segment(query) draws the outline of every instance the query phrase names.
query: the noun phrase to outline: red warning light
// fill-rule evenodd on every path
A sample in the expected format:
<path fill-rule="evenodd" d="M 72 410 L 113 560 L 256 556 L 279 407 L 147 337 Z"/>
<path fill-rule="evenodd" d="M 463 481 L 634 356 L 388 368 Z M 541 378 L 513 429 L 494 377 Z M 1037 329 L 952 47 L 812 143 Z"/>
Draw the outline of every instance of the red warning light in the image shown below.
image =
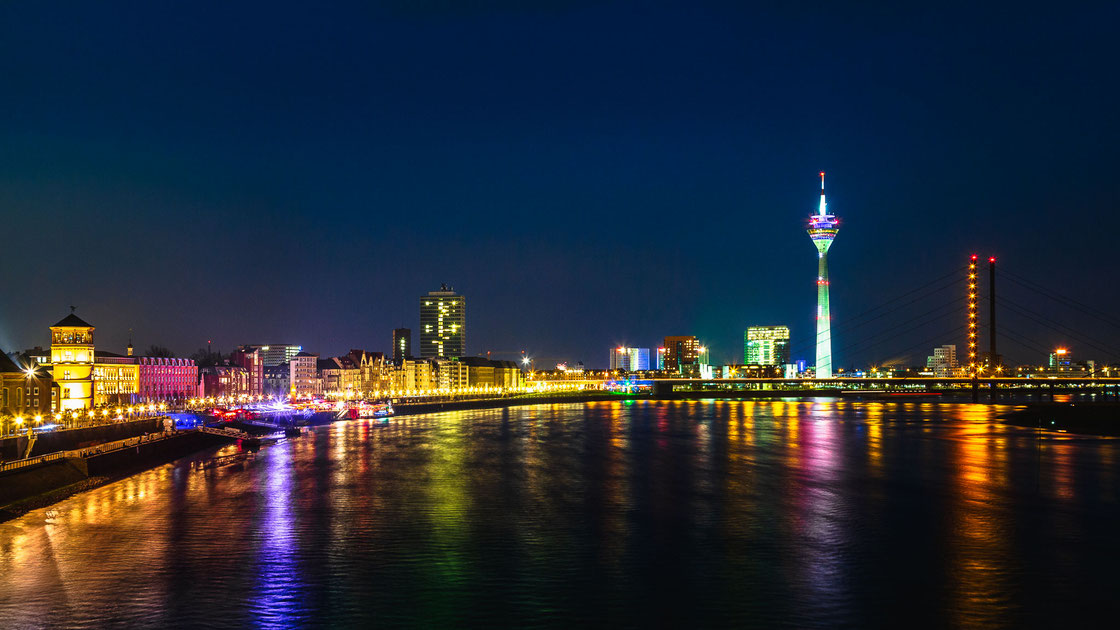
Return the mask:
<path fill-rule="evenodd" d="M 975 261 L 976 259 L 977 261 L 978 256 L 974 254 L 974 255 L 971 256 L 971 260 Z"/>
<path fill-rule="evenodd" d="M 994 263 L 996 259 L 994 258 L 996 257 L 990 257 L 989 260 L 990 263 Z"/>

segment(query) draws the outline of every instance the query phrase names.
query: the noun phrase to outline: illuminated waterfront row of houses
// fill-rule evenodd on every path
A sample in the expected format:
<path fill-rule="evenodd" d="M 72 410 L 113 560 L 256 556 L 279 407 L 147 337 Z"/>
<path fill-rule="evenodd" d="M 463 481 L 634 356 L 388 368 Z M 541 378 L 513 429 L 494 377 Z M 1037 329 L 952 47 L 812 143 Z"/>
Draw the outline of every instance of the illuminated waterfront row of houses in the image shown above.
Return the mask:
<path fill-rule="evenodd" d="M 50 327 L 51 343 L 49 353 L 29 353 L 27 369 L 30 379 L 43 383 L 43 389 L 51 388 L 51 410 L 64 411 L 86 409 L 112 404 L 133 404 L 139 402 L 178 400 L 188 398 L 197 392 L 197 367 L 192 359 L 134 356 L 131 343 L 125 355 L 95 350 L 94 327 L 72 313 Z"/>
<path fill-rule="evenodd" d="M 516 388 L 523 384 L 521 368 L 512 362 L 470 357 L 446 358 L 405 358 L 395 362 L 380 353 L 354 349 L 344 356 L 322 359 L 296 345 L 241 346 L 219 365 L 199 366 L 190 358 L 135 356 L 131 344 L 123 355 L 96 349 L 94 339 L 95 327 L 72 313 L 49 328 L 51 342 L 48 350 L 34 349 L 23 354 L 21 366 L 0 351 L 0 415 L 39 416 L 145 403 L 180 403 L 201 397 L 272 396 L 276 398 L 329 396 L 350 398 L 367 397 L 382 391 L 432 391 L 442 389 L 461 391 L 473 388 Z M 266 362 L 287 361 L 266 367 Z"/>

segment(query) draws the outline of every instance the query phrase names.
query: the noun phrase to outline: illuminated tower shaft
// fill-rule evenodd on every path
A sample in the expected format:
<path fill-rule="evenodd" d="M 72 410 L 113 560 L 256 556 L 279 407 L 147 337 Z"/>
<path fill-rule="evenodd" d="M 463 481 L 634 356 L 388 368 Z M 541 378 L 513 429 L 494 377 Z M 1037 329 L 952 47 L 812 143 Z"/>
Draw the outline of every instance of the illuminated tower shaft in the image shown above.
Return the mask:
<path fill-rule="evenodd" d="M 827 253 L 838 231 L 838 220 L 827 212 L 824 188 L 824 172 L 820 172 L 821 190 L 818 215 L 811 215 L 808 232 L 818 252 L 817 304 L 816 323 L 816 362 L 815 373 L 817 378 L 832 378 L 831 336 L 830 323 L 829 280 L 827 264 Z"/>
<path fill-rule="evenodd" d="M 826 241 L 823 247 L 818 240 L 819 255 L 817 288 L 816 341 L 816 374 L 818 378 L 831 378 L 832 372 L 831 337 L 830 322 L 829 285 L 827 265 L 827 249 L 832 241 Z"/>

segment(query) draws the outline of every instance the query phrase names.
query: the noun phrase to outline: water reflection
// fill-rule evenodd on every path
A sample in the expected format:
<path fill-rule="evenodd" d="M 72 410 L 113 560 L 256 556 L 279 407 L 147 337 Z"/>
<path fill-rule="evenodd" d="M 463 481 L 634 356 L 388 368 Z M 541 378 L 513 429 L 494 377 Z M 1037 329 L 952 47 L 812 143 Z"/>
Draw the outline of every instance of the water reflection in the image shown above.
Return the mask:
<path fill-rule="evenodd" d="M 253 556 L 257 561 L 255 586 L 252 598 L 252 614 L 262 627 L 289 627 L 304 620 L 302 604 L 306 596 L 295 556 L 299 546 L 298 533 L 290 504 L 295 483 L 292 477 L 291 462 L 292 442 L 287 441 L 270 449 L 259 474 L 264 494 L 261 518 L 254 534 L 259 543 Z"/>
<path fill-rule="evenodd" d="M 240 464 L 205 469 L 185 460 L 89 492 L 0 526 L 0 618 L 10 627 L 201 626 L 508 625 L 581 623 L 666 626 L 773 625 L 1062 625 L 1115 605 L 1110 594 L 1118 584 L 1110 562 L 1117 552 L 1116 440 L 1035 432 L 996 423 L 998 408 L 950 404 L 779 400 L 771 401 L 608 402 L 448 413 L 336 424 L 271 446 Z"/>

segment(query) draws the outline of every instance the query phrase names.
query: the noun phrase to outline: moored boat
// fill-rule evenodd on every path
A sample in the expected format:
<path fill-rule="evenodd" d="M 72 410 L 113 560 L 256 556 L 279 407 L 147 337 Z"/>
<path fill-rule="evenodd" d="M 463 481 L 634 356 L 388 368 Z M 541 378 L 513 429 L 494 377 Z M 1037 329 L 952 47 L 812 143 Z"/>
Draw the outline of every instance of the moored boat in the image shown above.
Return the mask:
<path fill-rule="evenodd" d="M 349 413 L 351 419 L 385 418 L 393 415 L 394 411 L 391 402 L 381 402 L 383 401 L 370 402 L 362 401 L 351 406 Z"/>

